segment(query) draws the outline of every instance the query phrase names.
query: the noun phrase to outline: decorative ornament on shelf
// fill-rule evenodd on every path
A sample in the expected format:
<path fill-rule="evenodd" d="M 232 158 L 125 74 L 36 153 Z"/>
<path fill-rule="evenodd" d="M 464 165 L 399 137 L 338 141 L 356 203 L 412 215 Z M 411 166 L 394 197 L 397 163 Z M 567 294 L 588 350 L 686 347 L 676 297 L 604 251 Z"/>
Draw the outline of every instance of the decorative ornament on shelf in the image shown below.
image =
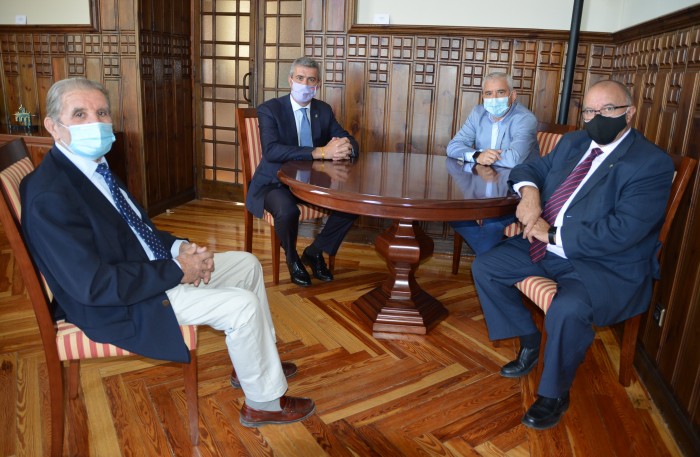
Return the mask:
<path fill-rule="evenodd" d="M 20 105 L 18 112 L 14 114 L 16 122 L 20 125 L 27 127 L 31 127 L 32 125 L 31 113 L 29 113 L 23 105 Z"/>
<path fill-rule="evenodd" d="M 31 134 L 33 131 L 38 129 L 38 125 L 35 125 L 32 118 L 35 117 L 38 119 L 38 114 L 32 114 L 21 104 L 18 110 L 14 115 L 15 121 L 16 124 L 8 126 L 11 134 L 14 131 L 22 131 L 27 134 Z"/>

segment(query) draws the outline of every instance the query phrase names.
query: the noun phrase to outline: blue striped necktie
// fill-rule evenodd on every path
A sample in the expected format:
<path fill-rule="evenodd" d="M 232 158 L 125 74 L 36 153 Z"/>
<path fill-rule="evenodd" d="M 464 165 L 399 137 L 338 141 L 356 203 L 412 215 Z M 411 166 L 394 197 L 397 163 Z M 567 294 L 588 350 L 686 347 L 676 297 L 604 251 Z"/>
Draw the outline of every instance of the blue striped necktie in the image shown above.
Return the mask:
<path fill-rule="evenodd" d="M 120 213 L 133 230 L 134 229 L 145 242 L 153 253 L 156 259 L 168 259 L 172 258 L 170 252 L 166 249 L 161 240 L 156 237 L 154 233 L 135 212 L 126 200 L 123 194 L 117 185 L 111 171 L 104 162 L 98 165 L 97 172 L 103 176 L 108 186 L 117 207 Z"/>
<path fill-rule="evenodd" d="M 574 169 L 570 174 L 558 187 L 546 203 L 541 217 L 551 225 L 553 225 L 561 209 L 564 204 L 578 187 L 590 170 L 593 160 L 604 151 L 598 148 L 593 148 L 588 156 L 579 164 Z M 530 246 L 530 256 L 533 263 L 540 261 L 545 256 L 547 243 L 535 239 Z"/>
<path fill-rule="evenodd" d="M 313 147 L 313 142 L 312 137 L 311 128 L 307 114 L 308 108 L 301 108 L 302 116 L 300 130 L 300 146 Z"/>

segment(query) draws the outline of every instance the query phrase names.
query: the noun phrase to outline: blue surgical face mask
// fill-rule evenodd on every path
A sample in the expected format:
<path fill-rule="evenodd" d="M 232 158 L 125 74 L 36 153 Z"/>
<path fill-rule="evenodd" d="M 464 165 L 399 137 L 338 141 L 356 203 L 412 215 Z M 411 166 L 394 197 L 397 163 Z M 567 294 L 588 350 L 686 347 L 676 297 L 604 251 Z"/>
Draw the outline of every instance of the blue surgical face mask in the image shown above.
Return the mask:
<path fill-rule="evenodd" d="M 71 135 L 71 141 L 69 145 L 64 144 L 71 152 L 82 157 L 93 160 L 99 159 L 109 151 L 116 138 L 114 136 L 111 123 L 107 123 L 95 122 L 97 123 L 79 124 L 69 126 L 59 123 L 64 127 L 68 129 Z"/>
<path fill-rule="evenodd" d="M 495 117 L 501 117 L 506 114 L 509 108 L 509 97 L 501 97 L 497 98 L 484 98 L 483 103 L 485 110 Z"/>
<path fill-rule="evenodd" d="M 297 103 L 302 104 L 306 104 L 310 102 L 313 98 L 316 92 L 316 86 L 309 86 L 292 81 L 292 85 L 291 92 L 292 96 Z"/>

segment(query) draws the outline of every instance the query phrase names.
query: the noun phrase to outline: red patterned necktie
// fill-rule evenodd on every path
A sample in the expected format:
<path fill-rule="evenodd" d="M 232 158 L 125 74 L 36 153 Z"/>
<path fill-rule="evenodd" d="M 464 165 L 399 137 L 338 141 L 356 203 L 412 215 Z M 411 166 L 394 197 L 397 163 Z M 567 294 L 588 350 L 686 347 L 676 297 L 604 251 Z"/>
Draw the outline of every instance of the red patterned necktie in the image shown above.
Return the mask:
<path fill-rule="evenodd" d="M 588 173 L 595 158 L 603 152 L 600 148 L 593 148 L 588 156 L 579 164 L 574 169 L 570 174 L 558 187 L 546 203 L 542 214 L 542 218 L 551 225 L 553 225 L 559 212 L 564 204 L 571 196 L 573 192 L 577 189 L 581 182 Z M 535 239 L 530 246 L 530 256 L 533 263 L 538 262 L 544 258 L 547 247 L 547 243 Z"/>

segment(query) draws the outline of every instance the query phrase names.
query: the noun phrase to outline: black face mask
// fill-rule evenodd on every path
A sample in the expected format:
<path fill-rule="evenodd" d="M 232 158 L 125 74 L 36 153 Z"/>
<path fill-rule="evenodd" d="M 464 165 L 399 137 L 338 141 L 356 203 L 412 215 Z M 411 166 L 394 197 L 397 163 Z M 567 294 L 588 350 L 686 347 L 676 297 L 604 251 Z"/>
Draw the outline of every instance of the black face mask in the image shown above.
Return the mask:
<path fill-rule="evenodd" d="M 606 145 L 612 142 L 619 133 L 627 126 L 626 113 L 617 117 L 606 117 L 599 114 L 589 121 L 584 123 L 584 127 L 591 139 L 600 145 Z"/>

